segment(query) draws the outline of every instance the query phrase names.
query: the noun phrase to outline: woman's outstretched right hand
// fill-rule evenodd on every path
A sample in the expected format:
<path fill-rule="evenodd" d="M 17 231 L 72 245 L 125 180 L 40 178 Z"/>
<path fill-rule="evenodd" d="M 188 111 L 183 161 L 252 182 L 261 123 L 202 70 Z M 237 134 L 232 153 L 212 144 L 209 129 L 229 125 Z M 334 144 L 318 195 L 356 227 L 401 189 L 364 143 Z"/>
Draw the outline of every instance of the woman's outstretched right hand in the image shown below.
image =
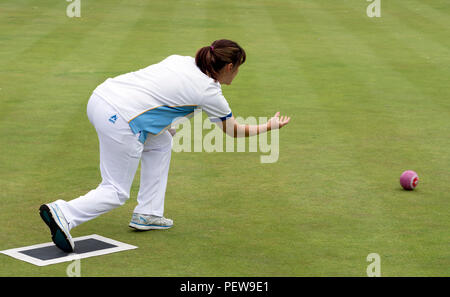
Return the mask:
<path fill-rule="evenodd" d="M 279 129 L 288 124 L 290 120 L 290 117 L 286 116 L 281 116 L 280 118 L 280 112 L 276 112 L 276 114 L 267 122 L 268 128 L 268 130 L 277 129 Z"/>

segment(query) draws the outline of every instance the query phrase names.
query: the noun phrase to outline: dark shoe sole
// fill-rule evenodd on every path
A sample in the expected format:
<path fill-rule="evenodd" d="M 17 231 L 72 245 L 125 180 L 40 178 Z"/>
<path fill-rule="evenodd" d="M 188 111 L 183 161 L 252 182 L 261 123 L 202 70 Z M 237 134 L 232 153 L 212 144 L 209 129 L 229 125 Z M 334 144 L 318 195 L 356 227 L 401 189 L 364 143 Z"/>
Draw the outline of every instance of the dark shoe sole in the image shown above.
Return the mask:
<path fill-rule="evenodd" d="M 55 220 L 48 206 L 44 204 L 45 205 L 41 205 L 39 209 L 41 218 L 46 224 L 49 228 L 52 236 L 52 240 L 56 246 L 65 252 L 69 253 L 73 252 L 73 249 L 68 238 L 55 221 Z"/>

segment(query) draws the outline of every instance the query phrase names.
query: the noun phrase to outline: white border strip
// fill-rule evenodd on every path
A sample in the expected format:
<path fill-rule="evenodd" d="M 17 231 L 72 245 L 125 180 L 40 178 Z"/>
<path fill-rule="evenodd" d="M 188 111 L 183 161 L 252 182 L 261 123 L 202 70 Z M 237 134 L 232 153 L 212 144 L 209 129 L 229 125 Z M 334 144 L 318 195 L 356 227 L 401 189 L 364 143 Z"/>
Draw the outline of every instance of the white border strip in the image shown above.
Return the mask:
<path fill-rule="evenodd" d="M 25 247 L 17 248 L 1 251 L 0 252 L 1 253 L 26 262 L 39 266 L 43 266 L 65 262 L 96 256 L 108 254 L 122 251 L 134 249 L 138 248 L 138 247 L 107 238 L 96 234 L 74 238 L 73 239 L 76 245 L 76 241 L 88 239 L 96 239 L 116 246 L 117 247 L 79 254 L 75 253 L 71 253 L 66 256 L 50 260 L 41 260 L 27 255 L 20 252 L 23 251 L 50 246 L 55 244 L 52 242 L 34 245 Z"/>
<path fill-rule="evenodd" d="M 417 179 L 417 183 L 415 186 L 414 184 L 414 180 L 417 178 L 418 179 L 418 174 L 417 176 L 417 174 L 413 176 L 410 181 L 410 187 L 411 189 L 415 189 L 417 185 L 418 185 L 419 179 L 418 181 Z"/>

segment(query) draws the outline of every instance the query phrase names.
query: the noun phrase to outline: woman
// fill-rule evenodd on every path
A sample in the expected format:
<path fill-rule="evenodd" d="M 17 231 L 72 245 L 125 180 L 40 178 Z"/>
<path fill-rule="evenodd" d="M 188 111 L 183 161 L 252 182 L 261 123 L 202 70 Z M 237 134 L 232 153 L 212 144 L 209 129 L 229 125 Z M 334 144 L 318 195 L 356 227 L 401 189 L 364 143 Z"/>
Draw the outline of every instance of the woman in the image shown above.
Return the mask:
<path fill-rule="evenodd" d="M 87 107 L 87 114 L 98 135 L 100 151 L 100 166 L 102 181 L 99 186 L 85 195 L 70 201 L 59 200 L 40 206 L 40 215 L 50 229 L 53 242 L 65 252 L 72 252 L 75 247 L 69 230 L 83 223 L 124 204 L 129 197 L 130 190 L 139 162 L 141 162 L 141 182 L 137 199 L 138 204 L 134 210 L 129 226 L 138 230 L 165 229 L 173 227 L 173 221 L 163 216 L 165 194 L 172 147 L 172 136 L 174 132 L 169 129 L 174 119 L 191 117 L 196 108 L 200 108 L 207 113 L 210 120 L 217 123 L 229 136 L 251 136 L 284 126 L 289 122 L 290 117 L 280 117 L 278 112 L 267 123 L 259 125 L 241 125 L 236 122 L 229 106 L 221 91 L 221 84 L 230 85 L 246 59 L 245 51 L 235 42 L 228 40 L 216 40 L 211 45 L 199 49 L 195 58 L 175 55 L 170 56 L 159 63 L 140 70 L 108 79 L 94 90 Z"/>

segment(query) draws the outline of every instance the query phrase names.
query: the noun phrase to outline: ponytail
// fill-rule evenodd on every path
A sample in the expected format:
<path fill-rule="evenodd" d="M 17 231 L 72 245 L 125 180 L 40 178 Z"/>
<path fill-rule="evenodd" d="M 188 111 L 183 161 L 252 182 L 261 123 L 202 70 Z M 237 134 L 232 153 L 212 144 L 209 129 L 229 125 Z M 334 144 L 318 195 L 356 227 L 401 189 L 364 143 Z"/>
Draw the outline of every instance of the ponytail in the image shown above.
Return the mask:
<path fill-rule="evenodd" d="M 223 39 L 214 41 L 210 46 L 206 46 L 201 48 L 197 51 L 195 59 L 197 67 L 204 73 L 213 79 L 217 80 L 220 70 L 227 64 L 232 63 L 234 67 L 240 66 L 245 62 L 246 58 L 246 54 L 244 50 L 235 42 L 230 40 Z"/>

